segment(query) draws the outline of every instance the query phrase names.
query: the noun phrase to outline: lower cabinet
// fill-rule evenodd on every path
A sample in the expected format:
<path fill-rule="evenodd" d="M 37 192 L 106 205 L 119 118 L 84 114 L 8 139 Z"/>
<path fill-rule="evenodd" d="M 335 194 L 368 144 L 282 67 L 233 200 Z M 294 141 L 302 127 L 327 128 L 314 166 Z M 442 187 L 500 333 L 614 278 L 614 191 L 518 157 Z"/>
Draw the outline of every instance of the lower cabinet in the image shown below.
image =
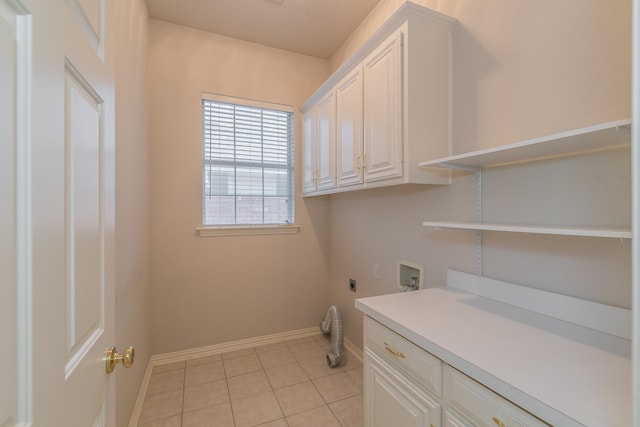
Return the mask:
<path fill-rule="evenodd" d="M 431 396 L 414 383 L 405 375 L 395 369 L 388 363 L 370 351 L 365 351 L 365 366 L 367 390 L 365 394 L 365 425 L 379 427 L 401 426 L 422 427 L 435 427 L 441 425 L 441 406 L 437 399 Z"/>
<path fill-rule="evenodd" d="M 365 316 L 364 329 L 364 377 L 365 427 L 550 427 L 546 423 L 429 353 L 373 319 Z"/>

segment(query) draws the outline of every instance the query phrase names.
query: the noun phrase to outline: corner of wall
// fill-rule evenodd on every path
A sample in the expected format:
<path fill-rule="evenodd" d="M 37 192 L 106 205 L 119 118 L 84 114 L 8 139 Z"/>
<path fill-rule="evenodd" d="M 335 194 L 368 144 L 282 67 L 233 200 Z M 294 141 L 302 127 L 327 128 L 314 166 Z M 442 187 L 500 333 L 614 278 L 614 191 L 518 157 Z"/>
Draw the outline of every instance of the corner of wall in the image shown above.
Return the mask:
<path fill-rule="evenodd" d="M 116 383 L 116 426 L 128 425 L 150 355 L 149 264 L 149 214 L 147 164 L 148 157 L 146 127 L 146 69 L 148 13 L 144 0 L 116 0 L 116 22 L 110 28 L 116 32 L 116 232 L 116 267 L 115 276 L 116 310 L 116 344 L 118 349 L 133 345 L 136 350 L 136 363 L 124 373 L 118 376 Z"/>

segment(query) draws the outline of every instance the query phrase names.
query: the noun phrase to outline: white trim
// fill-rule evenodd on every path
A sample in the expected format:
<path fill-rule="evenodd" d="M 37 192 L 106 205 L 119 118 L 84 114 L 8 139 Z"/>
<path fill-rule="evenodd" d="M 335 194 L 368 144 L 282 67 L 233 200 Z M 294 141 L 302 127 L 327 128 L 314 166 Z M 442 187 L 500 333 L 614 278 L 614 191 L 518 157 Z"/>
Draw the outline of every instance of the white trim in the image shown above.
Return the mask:
<path fill-rule="evenodd" d="M 16 141 L 15 173 L 16 179 L 16 300 L 17 364 L 16 368 L 17 386 L 16 413 L 17 421 L 16 426 L 28 427 L 33 424 L 34 390 L 33 355 L 33 265 L 32 230 L 31 141 L 31 105 L 33 40 L 32 17 L 27 9 L 20 0 L 4 0 L 3 5 L 15 18 L 15 33 L 17 45 L 16 58 Z"/>
<path fill-rule="evenodd" d="M 238 236 L 259 235 L 293 234 L 297 234 L 301 226 L 294 224 L 284 224 L 282 225 L 266 225 L 244 226 L 205 226 L 197 227 L 196 229 L 200 237 Z"/>
<path fill-rule="evenodd" d="M 351 353 L 354 356 L 362 363 L 364 362 L 363 355 L 363 351 L 354 344 L 346 337 L 344 337 L 344 345 L 345 349 Z"/>
<path fill-rule="evenodd" d="M 296 114 L 296 110 L 293 106 L 286 104 L 282 104 L 273 102 L 257 100 L 248 98 L 234 97 L 225 95 L 202 92 L 201 97 L 203 99 L 225 103 L 246 105 L 259 108 L 288 112 Z"/>
<path fill-rule="evenodd" d="M 319 327 L 309 327 L 311 328 L 302 329 L 280 333 L 218 344 L 174 352 L 155 355 L 151 357 L 150 362 L 155 366 L 174 362 L 199 358 L 231 351 L 239 350 L 259 346 L 322 334 L 322 332 Z"/>
<path fill-rule="evenodd" d="M 433 20 L 432 23 L 449 27 L 453 27 L 458 21 L 453 18 L 409 1 L 406 1 L 390 16 L 388 20 L 375 31 L 348 59 L 344 61 L 302 105 L 300 111 L 304 114 L 310 110 L 314 104 L 332 88 L 338 84 L 352 69 L 360 63 L 379 45 L 403 24 L 407 21 L 413 20 L 415 16 Z"/>
<path fill-rule="evenodd" d="M 154 365 L 150 360 L 147 365 L 143 379 L 139 389 L 135 404 L 132 412 L 128 427 L 137 427 L 142 410 L 144 402 Z"/>
<path fill-rule="evenodd" d="M 634 426 L 640 425 L 640 130 L 638 126 L 640 122 L 640 0 L 633 0 L 632 9 L 632 91 L 631 96 L 633 125 L 631 131 L 632 159 L 632 231 L 633 235 L 632 242 L 632 305 L 633 311 L 632 330 L 632 409 Z"/>

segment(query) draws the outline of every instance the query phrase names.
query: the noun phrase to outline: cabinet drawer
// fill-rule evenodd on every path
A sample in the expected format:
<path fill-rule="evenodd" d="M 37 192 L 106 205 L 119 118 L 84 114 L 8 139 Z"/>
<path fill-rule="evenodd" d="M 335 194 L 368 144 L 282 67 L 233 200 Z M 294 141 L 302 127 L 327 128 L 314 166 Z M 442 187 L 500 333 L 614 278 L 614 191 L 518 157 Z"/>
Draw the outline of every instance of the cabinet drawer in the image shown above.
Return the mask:
<path fill-rule="evenodd" d="M 550 426 L 472 379 L 451 367 L 447 366 L 445 372 L 445 380 L 448 398 L 448 405 L 467 417 L 480 426 L 485 427 L 546 427 Z"/>
<path fill-rule="evenodd" d="M 369 317 L 365 317 L 365 346 L 371 349 L 395 366 L 409 374 L 413 380 L 425 387 L 437 396 L 442 398 L 443 364 L 439 359 Z"/>

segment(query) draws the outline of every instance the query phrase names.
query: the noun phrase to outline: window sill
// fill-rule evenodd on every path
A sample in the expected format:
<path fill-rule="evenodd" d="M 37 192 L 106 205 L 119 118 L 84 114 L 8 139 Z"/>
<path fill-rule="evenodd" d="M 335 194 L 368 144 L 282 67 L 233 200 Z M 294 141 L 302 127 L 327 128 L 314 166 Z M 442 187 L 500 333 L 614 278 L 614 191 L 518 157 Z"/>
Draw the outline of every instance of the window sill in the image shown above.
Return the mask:
<path fill-rule="evenodd" d="M 238 236 L 263 235 L 290 234 L 294 234 L 298 232 L 301 226 L 294 224 L 285 224 L 283 225 L 267 225 L 245 226 L 201 226 L 196 229 L 200 237 Z"/>

